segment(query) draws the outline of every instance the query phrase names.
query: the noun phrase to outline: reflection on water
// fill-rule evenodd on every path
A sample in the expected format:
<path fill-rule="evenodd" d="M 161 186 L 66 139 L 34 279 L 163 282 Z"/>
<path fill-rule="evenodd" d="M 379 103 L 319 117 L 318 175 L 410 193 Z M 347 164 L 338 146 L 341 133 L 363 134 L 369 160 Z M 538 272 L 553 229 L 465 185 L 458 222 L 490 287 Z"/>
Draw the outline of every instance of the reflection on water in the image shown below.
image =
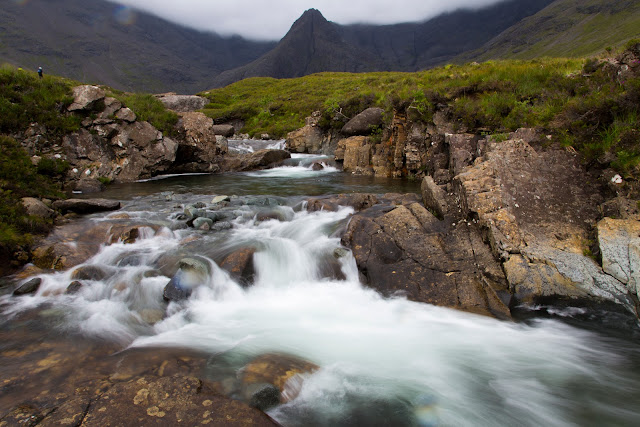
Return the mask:
<path fill-rule="evenodd" d="M 414 181 L 362 176 L 339 172 L 334 166 L 317 171 L 310 170 L 313 161 L 328 161 L 325 156 L 296 156 L 297 164 L 263 171 L 207 175 L 183 175 L 157 178 L 151 181 L 125 184 L 112 184 L 99 197 L 127 200 L 136 197 L 170 191 L 178 194 L 191 193 L 197 194 L 256 195 L 303 196 L 316 196 L 328 194 L 357 193 L 373 193 L 377 194 L 393 192 L 400 193 L 419 193 L 421 183 Z M 94 193 L 85 197 L 95 197 Z"/>

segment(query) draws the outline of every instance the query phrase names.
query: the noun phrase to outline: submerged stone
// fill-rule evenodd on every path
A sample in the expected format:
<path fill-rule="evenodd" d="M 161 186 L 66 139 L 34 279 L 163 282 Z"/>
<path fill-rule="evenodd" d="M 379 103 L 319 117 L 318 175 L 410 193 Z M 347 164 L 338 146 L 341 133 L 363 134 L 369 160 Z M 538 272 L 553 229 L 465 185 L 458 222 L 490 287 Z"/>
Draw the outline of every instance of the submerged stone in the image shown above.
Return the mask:
<path fill-rule="evenodd" d="M 211 276 L 211 266 L 207 260 L 195 258 L 183 258 L 178 263 L 179 269 L 169 282 L 164 288 L 163 297 L 165 301 L 180 301 L 189 298 L 194 289 L 207 283 Z"/>
<path fill-rule="evenodd" d="M 14 296 L 18 296 L 36 293 L 39 288 L 42 282 L 42 278 L 34 278 L 24 283 L 17 288 L 13 293 Z"/>

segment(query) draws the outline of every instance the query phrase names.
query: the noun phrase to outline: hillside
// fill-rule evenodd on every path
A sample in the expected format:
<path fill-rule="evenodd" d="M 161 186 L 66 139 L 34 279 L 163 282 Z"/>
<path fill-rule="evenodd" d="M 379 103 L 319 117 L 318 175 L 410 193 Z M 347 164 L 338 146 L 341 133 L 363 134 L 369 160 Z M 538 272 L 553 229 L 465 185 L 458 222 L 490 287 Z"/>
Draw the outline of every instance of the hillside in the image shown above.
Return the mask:
<path fill-rule="evenodd" d="M 578 57 L 596 54 L 609 47 L 618 46 L 633 38 L 640 36 L 640 0 L 618 0 L 614 1 L 592 0 L 556 0 L 552 4 L 535 14 L 517 23 L 479 49 L 459 56 L 459 61 L 498 59 L 531 59 L 544 56 L 555 57 Z"/>
<path fill-rule="evenodd" d="M 213 87 L 220 87 L 250 77 L 294 78 L 319 72 L 416 71 L 445 63 L 458 54 L 478 47 L 513 24 L 545 7 L 552 0 L 535 0 L 526 2 L 510 0 L 490 7 L 478 10 L 462 10 L 442 15 L 424 22 L 380 26 L 372 25 L 357 25 L 343 26 L 327 21 L 318 10 L 311 9 L 295 22 L 288 33 L 275 48 L 258 59 L 244 66 L 224 72 L 213 80 Z"/>
<path fill-rule="evenodd" d="M 276 43 L 248 41 L 238 37 L 224 38 L 212 33 L 203 33 L 180 26 L 141 12 L 136 12 L 129 21 L 116 19 L 119 6 L 103 0 L 32 0 L 28 2 L 3 1 L 0 11 L 0 61 L 31 69 L 43 66 L 45 73 L 60 75 L 81 81 L 105 84 L 118 89 L 151 92 L 175 91 L 193 93 L 211 86 L 211 77 L 227 69 L 236 67 L 251 61 L 271 49 Z"/>

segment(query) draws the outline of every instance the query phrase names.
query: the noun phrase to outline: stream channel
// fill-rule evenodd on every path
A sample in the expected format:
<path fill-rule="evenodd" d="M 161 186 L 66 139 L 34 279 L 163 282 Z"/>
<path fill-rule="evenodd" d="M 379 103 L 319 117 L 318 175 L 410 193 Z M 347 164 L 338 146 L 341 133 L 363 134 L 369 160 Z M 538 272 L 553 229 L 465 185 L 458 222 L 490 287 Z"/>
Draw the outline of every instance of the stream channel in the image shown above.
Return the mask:
<path fill-rule="evenodd" d="M 316 172 L 310 167 L 313 161 L 329 161 L 321 156 L 295 155 L 287 166 L 258 172 L 166 177 L 131 184 L 110 186 L 100 197 L 121 200 L 123 207 L 118 213 L 156 225 L 143 228 L 136 242 L 106 245 L 86 263 L 110 272 L 108 279 L 89 281 L 76 294 L 65 294 L 72 270 L 39 275 L 44 280 L 36 295 L 17 297 L 7 294 L 0 297 L 2 350 L 60 342 L 79 355 L 87 345 L 102 345 L 121 351 L 152 349 L 185 349 L 206 355 L 207 361 L 201 376 L 216 382 L 235 377 L 248 360 L 266 353 L 285 353 L 318 364 L 319 370 L 305 376 L 298 396 L 266 412 L 284 426 L 326 425 L 519 426 L 640 426 L 640 341 L 636 325 L 618 326 L 615 315 L 578 307 L 546 308 L 513 323 L 406 300 L 401 296 L 386 299 L 360 283 L 355 261 L 348 250 L 329 268 L 326 263 L 341 246 L 339 236 L 354 209 L 344 207 L 335 212 L 307 212 L 303 203 L 308 197 L 353 192 L 382 193 L 419 192 L 419 183 L 353 176 L 330 166 Z M 157 266 L 196 256 L 210 264 L 210 277 L 184 301 L 164 303 L 162 290 L 172 277 Z M 184 206 L 200 202 L 208 205 L 215 195 L 232 195 L 227 207 L 229 228 L 204 232 L 181 226 Z M 254 247 L 254 284 L 246 288 L 215 264 L 226 255 L 242 247 Z M 5 413 L 22 399 L 22 392 L 0 388 L 0 409 Z M 109 220 L 113 213 L 89 215 L 76 220 L 90 225 Z M 14 368 L 7 360 L 0 369 L 0 382 L 8 383 Z M 234 149 L 251 151 L 247 142 L 232 141 Z M 267 209 L 272 216 L 259 220 L 257 214 Z M 56 387 L 44 378 L 39 387 Z"/>

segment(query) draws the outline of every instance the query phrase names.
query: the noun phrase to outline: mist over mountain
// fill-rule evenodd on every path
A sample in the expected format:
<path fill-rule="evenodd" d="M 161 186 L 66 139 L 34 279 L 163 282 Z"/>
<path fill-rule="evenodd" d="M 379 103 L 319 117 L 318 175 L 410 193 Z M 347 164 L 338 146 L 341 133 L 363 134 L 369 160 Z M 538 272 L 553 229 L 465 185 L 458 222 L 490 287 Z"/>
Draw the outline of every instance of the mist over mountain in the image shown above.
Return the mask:
<path fill-rule="evenodd" d="M 250 41 L 237 37 L 224 38 L 213 33 L 204 33 L 174 24 L 142 12 L 131 13 L 117 5 L 103 0 L 31 0 L 23 4 L 2 0 L 0 11 L 0 61 L 32 69 L 42 66 L 46 73 L 56 74 L 87 82 L 106 84 L 121 90 L 156 92 L 174 91 L 192 93 L 209 88 L 212 77 L 225 70 L 240 66 L 257 58 L 274 47 L 276 43 Z"/>
<path fill-rule="evenodd" d="M 623 0 L 612 2 L 597 0 L 506 0 L 485 8 L 452 12 L 421 22 L 390 25 L 340 25 L 326 20 L 320 11 L 313 9 L 306 11 L 279 42 L 256 41 L 196 31 L 140 11 L 134 11 L 104 0 L 33 0 L 22 2 L 4 0 L 0 12 L 0 61 L 31 69 L 43 66 L 46 73 L 61 75 L 85 82 L 105 84 L 121 90 L 153 92 L 171 91 L 192 93 L 223 86 L 248 77 L 292 78 L 319 72 L 416 71 L 447 63 L 498 58 L 528 58 L 543 56 L 587 55 L 638 35 L 640 31 L 640 0 Z"/>
<path fill-rule="evenodd" d="M 297 20 L 288 33 L 273 50 L 247 65 L 223 73 L 214 79 L 214 87 L 220 87 L 248 77 L 268 76 L 278 78 L 292 78 L 323 71 L 352 72 L 379 71 L 415 71 L 445 63 L 461 53 L 478 48 L 514 24 L 550 4 L 553 0 L 511 0 L 478 10 L 464 10 L 442 15 L 421 23 L 410 23 L 380 26 L 374 25 L 354 25 L 344 26 L 329 22 L 316 10 L 310 10 Z"/>

